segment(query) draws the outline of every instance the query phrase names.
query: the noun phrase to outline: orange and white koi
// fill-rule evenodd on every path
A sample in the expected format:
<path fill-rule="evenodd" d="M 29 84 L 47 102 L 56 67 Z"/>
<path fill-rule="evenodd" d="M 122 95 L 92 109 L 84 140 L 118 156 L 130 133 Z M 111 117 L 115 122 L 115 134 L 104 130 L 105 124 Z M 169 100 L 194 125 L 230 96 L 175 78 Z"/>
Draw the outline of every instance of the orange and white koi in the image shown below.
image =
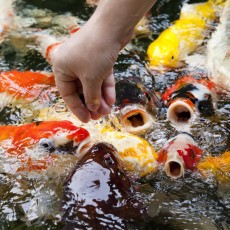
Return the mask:
<path fill-rule="evenodd" d="M 59 154 L 63 152 L 72 153 L 78 155 L 83 151 L 84 147 L 89 141 L 89 132 L 83 128 L 74 125 L 68 121 L 45 121 L 16 126 L 0 126 L 1 164 L 1 169 L 7 173 L 26 172 L 40 172 L 47 169 L 50 166 L 54 166 Z"/>
<path fill-rule="evenodd" d="M 53 74 L 34 72 L 28 71 L 22 72 L 15 70 L 7 72 L 0 72 L 0 86 L 1 108 L 9 104 L 15 104 L 19 102 L 26 103 L 28 104 L 36 100 L 41 99 L 42 105 L 43 106 L 47 103 L 48 97 L 41 94 L 46 90 L 50 89 L 55 89 L 55 83 Z"/>
<path fill-rule="evenodd" d="M 210 79 L 215 82 L 218 86 L 227 90 L 230 91 L 230 0 L 227 0 L 225 7 L 222 14 L 220 18 L 220 23 L 217 27 L 216 31 L 213 33 L 211 38 L 208 43 L 207 48 L 207 66 L 210 73 Z"/>
<path fill-rule="evenodd" d="M 167 175 L 168 176 L 175 179 L 181 177 L 185 174 L 185 170 L 195 170 L 203 152 L 196 144 L 192 137 L 186 133 L 182 133 L 173 138 L 170 139 L 159 152 L 159 154 L 157 160 L 159 163 L 164 164 L 164 168 Z"/>
<path fill-rule="evenodd" d="M 162 96 L 163 101 L 164 101 L 168 108 L 167 113 L 167 118 L 178 131 L 185 128 L 189 128 L 191 123 L 195 118 L 195 113 L 198 113 L 204 116 L 210 116 L 214 114 L 214 104 L 216 96 L 215 91 L 215 84 L 209 80 L 205 79 L 200 79 L 198 80 L 191 76 L 184 76 L 175 83 L 172 87 L 167 89 L 165 93 Z"/>
<path fill-rule="evenodd" d="M 63 111 L 59 113 L 52 108 L 42 109 L 39 116 L 39 120 L 47 120 L 45 119 L 59 120 L 68 119 L 76 125 L 84 128 L 90 133 L 90 137 L 91 143 L 96 143 L 101 141 L 106 142 L 112 145 L 116 148 L 118 152 L 118 156 L 124 163 L 127 170 L 139 176 L 144 176 L 152 172 L 154 173 L 157 169 L 157 164 L 156 160 L 157 156 L 153 146 L 152 146 L 144 139 L 136 135 L 127 132 L 119 131 L 114 130 L 108 123 L 104 124 L 102 121 L 96 122 L 81 123 L 72 113 L 65 112 Z"/>
<path fill-rule="evenodd" d="M 212 177 L 214 176 L 217 180 L 217 181 L 221 183 L 230 182 L 230 151 L 226 151 L 228 152 L 224 152 L 222 155 L 213 157 L 212 156 L 208 156 L 198 164 L 197 168 L 201 173 L 203 175 L 206 177 Z"/>
<path fill-rule="evenodd" d="M 222 5 L 222 1 L 216 1 L 210 0 L 204 3 L 192 4 L 184 4 L 181 10 L 179 19 L 174 22 L 173 25 L 168 28 L 161 33 L 158 38 L 149 45 L 147 52 L 149 64 L 150 69 L 159 69 L 174 68 L 182 66 L 184 64 L 183 62 L 186 56 L 197 49 L 202 43 L 204 39 L 207 35 L 207 30 L 210 26 L 210 23 L 214 21 L 217 17 L 217 8 Z"/>

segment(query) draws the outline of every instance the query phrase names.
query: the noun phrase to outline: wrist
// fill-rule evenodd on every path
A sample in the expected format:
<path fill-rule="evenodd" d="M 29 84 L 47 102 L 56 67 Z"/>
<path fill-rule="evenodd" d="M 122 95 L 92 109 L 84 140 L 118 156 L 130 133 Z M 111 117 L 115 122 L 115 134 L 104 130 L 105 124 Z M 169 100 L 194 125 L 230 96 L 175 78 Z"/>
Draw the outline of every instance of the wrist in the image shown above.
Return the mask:
<path fill-rule="evenodd" d="M 131 40 L 133 33 L 135 25 L 138 23 L 145 13 L 149 10 L 156 0 L 101 0 L 96 10 L 90 19 L 87 23 L 93 27 L 97 26 L 97 33 L 103 37 L 111 44 L 115 43 L 119 43 L 120 49 L 121 49 Z"/>

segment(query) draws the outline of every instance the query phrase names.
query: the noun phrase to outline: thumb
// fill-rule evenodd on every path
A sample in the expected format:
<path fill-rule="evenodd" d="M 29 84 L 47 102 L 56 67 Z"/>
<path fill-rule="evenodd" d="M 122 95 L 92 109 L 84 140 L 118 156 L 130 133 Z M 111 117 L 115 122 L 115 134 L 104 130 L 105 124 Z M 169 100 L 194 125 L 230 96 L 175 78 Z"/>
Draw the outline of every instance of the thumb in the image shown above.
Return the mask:
<path fill-rule="evenodd" d="M 91 79 L 87 78 L 84 82 L 82 82 L 84 98 L 85 99 L 85 103 L 87 107 L 90 111 L 95 112 L 99 109 L 100 106 L 101 96 L 102 79 L 98 78 Z"/>

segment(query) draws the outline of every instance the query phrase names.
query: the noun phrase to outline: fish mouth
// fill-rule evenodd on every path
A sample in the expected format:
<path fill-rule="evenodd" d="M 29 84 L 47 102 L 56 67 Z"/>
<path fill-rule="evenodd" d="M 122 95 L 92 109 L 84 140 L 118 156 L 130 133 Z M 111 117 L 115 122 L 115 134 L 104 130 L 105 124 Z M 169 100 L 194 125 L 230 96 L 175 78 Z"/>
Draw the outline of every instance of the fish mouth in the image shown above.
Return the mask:
<path fill-rule="evenodd" d="M 183 160 L 179 159 L 181 158 L 175 157 L 173 158 L 175 159 L 168 159 L 165 164 L 164 169 L 165 167 L 165 171 L 168 177 L 169 176 L 170 178 L 174 178 L 176 179 L 182 177 L 184 174 L 185 168 L 184 170 L 184 165 Z"/>
<path fill-rule="evenodd" d="M 194 119 L 195 115 L 194 106 L 189 100 L 178 99 L 174 101 L 173 101 L 168 108 L 167 115 L 167 119 L 172 123 L 176 125 L 178 125 L 183 124 L 181 125 L 190 124 Z"/>
<path fill-rule="evenodd" d="M 140 134 L 147 131 L 148 130 L 153 127 L 153 119 L 149 113 L 143 108 L 137 105 L 131 105 L 126 107 L 121 110 L 121 122 L 127 131 L 133 134 Z"/>

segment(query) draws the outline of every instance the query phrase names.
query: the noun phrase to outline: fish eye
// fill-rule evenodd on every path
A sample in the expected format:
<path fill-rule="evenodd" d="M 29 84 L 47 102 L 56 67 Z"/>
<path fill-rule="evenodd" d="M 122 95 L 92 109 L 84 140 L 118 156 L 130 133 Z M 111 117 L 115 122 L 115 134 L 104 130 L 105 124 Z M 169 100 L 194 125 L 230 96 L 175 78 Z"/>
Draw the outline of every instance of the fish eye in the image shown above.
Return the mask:
<path fill-rule="evenodd" d="M 38 145 L 44 148 L 50 152 L 54 151 L 55 148 L 54 145 L 53 141 L 47 138 L 42 138 L 38 143 Z"/>
<path fill-rule="evenodd" d="M 174 56 L 172 56 L 171 58 L 173 61 L 174 57 Z"/>

